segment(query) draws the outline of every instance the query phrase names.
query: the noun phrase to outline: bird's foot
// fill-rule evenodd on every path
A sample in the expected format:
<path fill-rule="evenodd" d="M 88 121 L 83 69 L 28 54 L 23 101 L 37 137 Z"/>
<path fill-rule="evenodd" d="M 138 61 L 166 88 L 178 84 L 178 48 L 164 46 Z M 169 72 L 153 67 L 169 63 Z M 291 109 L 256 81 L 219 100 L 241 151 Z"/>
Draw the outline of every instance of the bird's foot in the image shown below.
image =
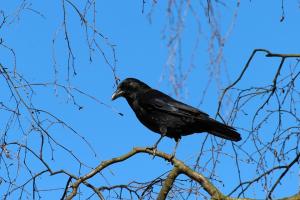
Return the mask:
<path fill-rule="evenodd" d="M 177 152 L 173 152 L 171 155 L 170 160 L 171 162 L 175 157 L 175 153 Z"/>
<path fill-rule="evenodd" d="M 152 147 L 148 147 L 146 148 L 152 151 L 152 155 L 153 155 L 152 159 L 154 159 L 157 151 L 157 146 L 156 145 Z"/>
<path fill-rule="evenodd" d="M 156 155 L 157 148 L 154 148 L 153 151 L 153 155 L 152 159 L 154 159 Z"/>

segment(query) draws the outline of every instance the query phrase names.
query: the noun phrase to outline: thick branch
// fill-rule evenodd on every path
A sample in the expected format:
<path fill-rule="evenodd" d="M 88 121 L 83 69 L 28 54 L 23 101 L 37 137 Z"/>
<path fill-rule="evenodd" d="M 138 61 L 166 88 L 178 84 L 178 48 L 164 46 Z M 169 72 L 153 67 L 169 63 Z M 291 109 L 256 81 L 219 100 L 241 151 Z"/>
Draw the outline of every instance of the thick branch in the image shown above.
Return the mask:
<path fill-rule="evenodd" d="M 176 178 L 180 174 L 184 174 L 196 181 L 201 185 L 206 192 L 210 195 L 212 199 L 219 200 L 232 200 L 235 198 L 231 198 L 224 195 L 205 177 L 201 174 L 194 171 L 189 167 L 179 160 L 175 158 L 170 155 L 160 151 L 155 152 L 150 148 L 143 148 L 137 147 L 132 150 L 126 154 L 122 155 L 123 156 L 113 158 L 109 160 L 101 162 L 97 167 L 85 175 L 79 178 L 71 185 L 72 191 L 66 199 L 70 200 L 75 197 L 79 188 L 80 184 L 85 183 L 87 179 L 89 179 L 107 167 L 113 164 L 124 161 L 133 156 L 139 153 L 146 153 L 152 156 L 154 152 L 155 156 L 165 159 L 173 164 L 174 168 L 168 176 L 164 183 L 160 193 L 159 198 L 163 199 L 167 197 L 167 194 L 171 189 Z M 240 197 L 239 200 L 243 200 Z"/>
<path fill-rule="evenodd" d="M 160 151 L 155 151 L 156 156 L 164 159 L 172 163 L 174 167 L 167 177 L 165 181 L 159 194 L 157 199 L 162 200 L 166 199 L 167 196 L 173 185 L 175 180 L 179 174 L 184 174 L 190 178 L 194 180 L 200 184 L 206 192 L 210 195 L 212 200 L 251 200 L 248 198 L 233 198 L 226 196 L 219 191 L 208 179 L 201 174 L 196 172 L 186 165 L 181 161 L 175 158 L 172 159 L 172 156 Z M 75 183 L 70 187 L 74 189 L 66 199 L 71 199 L 76 196 L 77 192 L 79 188 L 80 184 L 85 183 L 87 179 L 89 179 L 107 167 L 113 164 L 124 161 L 135 155 L 139 153 L 146 153 L 153 156 L 153 150 L 148 148 L 142 148 L 138 147 L 125 154 L 119 157 L 116 157 L 106 161 L 104 161 L 100 164 L 93 170 L 87 174 L 77 179 Z M 280 200 L 300 200 L 300 194 L 297 194 L 290 197 L 284 198 Z"/>
<path fill-rule="evenodd" d="M 280 199 L 278 200 L 300 200 L 300 192 L 292 196 Z"/>
<path fill-rule="evenodd" d="M 172 171 L 170 172 L 165 181 L 161 189 L 157 198 L 157 200 L 165 200 L 174 183 L 175 180 L 180 173 L 180 172 L 179 168 L 175 167 L 174 167 Z"/>
<path fill-rule="evenodd" d="M 211 195 L 213 199 L 226 199 L 223 197 L 225 197 L 208 179 L 202 175 L 193 170 L 187 166 L 182 162 L 179 160 L 174 160 L 174 165 L 180 169 L 181 173 L 183 173 L 187 175 L 190 178 L 196 181 L 202 186 L 205 191 Z"/>

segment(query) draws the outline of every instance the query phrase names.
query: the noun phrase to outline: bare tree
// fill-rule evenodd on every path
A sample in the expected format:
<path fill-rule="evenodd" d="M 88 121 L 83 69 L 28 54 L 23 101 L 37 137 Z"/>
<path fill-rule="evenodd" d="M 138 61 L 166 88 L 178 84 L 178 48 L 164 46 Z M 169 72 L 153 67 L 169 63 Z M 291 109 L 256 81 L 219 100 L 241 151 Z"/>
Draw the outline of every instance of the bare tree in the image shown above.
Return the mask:
<path fill-rule="evenodd" d="M 6 57 L 0 60 L 1 89 L 0 102 L 0 131 L 1 137 L 0 182 L 3 199 L 43 198 L 54 192 L 62 199 L 71 199 L 75 197 L 108 199 L 255 199 L 254 194 L 259 187 L 259 198 L 270 199 L 276 198 L 275 193 L 289 181 L 289 176 L 297 177 L 299 170 L 300 149 L 299 144 L 300 139 L 299 128 L 300 120 L 298 111 L 299 97 L 300 54 L 288 54 L 275 52 L 265 49 L 254 49 L 240 69 L 239 75 L 232 81 L 224 75 L 227 69 L 224 59 L 224 47 L 234 27 L 241 2 L 238 0 L 232 4 L 217 0 L 198 1 L 170 0 L 165 4 L 157 1 L 141 1 L 141 12 L 145 14 L 151 24 L 157 7 L 166 7 L 166 17 L 163 35 L 168 52 L 163 75 L 171 84 L 175 95 L 180 95 L 185 86 L 185 82 L 196 67 L 197 50 L 204 38 L 208 38 L 207 46 L 210 64 L 207 68 L 209 79 L 203 94 L 204 97 L 212 82 L 216 82 L 220 95 L 216 117 L 224 122 L 237 127 L 243 136 L 243 142 L 236 144 L 206 135 L 203 139 L 199 151 L 192 163 L 188 163 L 159 150 L 154 152 L 146 147 L 137 147 L 117 157 L 105 160 L 100 158 L 89 140 L 64 119 L 58 117 L 55 111 L 42 104 L 43 98 L 52 94 L 49 101 L 59 99 L 78 110 L 82 110 L 85 105 L 81 102 L 92 101 L 118 115 L 122 114 L 90 93 L 77 86 L 76 78 L 82 69 L 77 60 L 82 57 L 76 51 L 75 40 L 80 40 L 86 51 L 85 59 L 92 63 L 102 59 L 101 71 L 111 74 L 111 87 L 118 85 L 116 47 L 98 26 L 97 9 L 98 0 L 88 0 L 80 2 L 68 0 L 62 0 L 52 3 L 59 8 L 61 18 L 51 40 L 52 75 L 36 80 L 26 76 L 18 59 L 20 53 L 10 43 L 5 34 L 0 37 L 0 49 Z M 172 168 L 148 180 L 135 180 L 122 184 L 112 185 L 105 174 L 110 168 L 140 154 L 148 154 L 167 161 Z M 27 13 L 43 20 L 47 17 L 28 0 L 21 0 L 10 9 L 0 8 L 0 32 L 8 29 L 15 24 L 20 23 Z M 230 192 L 224 192 L 222 185 L 226 184 L 218 173 L 221 158 L 230 160 L 233 169 L 227 169 L 233 171 Z M 192 19 L 194 25 L 195 41 L 189 53 L 184 52 L 182 45 L 186 21 Z M 254 64 L 254 59 L 265 59 L 271 67 L 265 81 L 257 80 L 247 73 L 252 69 L 259 74 L 259 68 Z M 229 5 L 232 9 L 232 20 L 227 22 L 226 32 L 219 26 L 223 19 L 218 16 Z M 282 199 L 291 200 L 300 199 L 300 194 L 298 190 Z M 282 0 L 280 21 L 286 20 L 285 2 Z M 73 33 L 74 24 L 80 27 L 81 33 Z M 59 59 L 57 55 L 63 53 L 65 60 Z M 250 77 L 253 81 L 249 84 L 245 83 Z M 67 162 L 72 168 L 67 167 L 63 162 Z"/>

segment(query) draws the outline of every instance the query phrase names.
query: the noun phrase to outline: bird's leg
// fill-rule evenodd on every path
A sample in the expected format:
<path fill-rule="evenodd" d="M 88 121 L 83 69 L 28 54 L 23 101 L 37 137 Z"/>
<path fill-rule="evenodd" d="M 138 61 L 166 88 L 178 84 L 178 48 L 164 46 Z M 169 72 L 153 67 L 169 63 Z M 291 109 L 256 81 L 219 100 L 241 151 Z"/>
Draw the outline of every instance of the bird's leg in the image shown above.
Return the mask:
<path fill-rule="evenodd" d="M 167 129 L 166 127 L 161 127 L 160 130 L 161 135 L 159 139 L 158 140 L 151 149 L 153 150 L 153 158 L 154 158 L 156 153 L 157 147 L 159 143 L 163 138 L 165 135 L 166 137 Z"/>
<path fill-rule="evenodd" d="M 153 157 L 154 159 L 157 149 L 157 147 L 159 143 L 165 135 L 161 134 L 161 136 L 160 137 L 154 145 L 154 146 L 150 148 L 153 150 Z"/>
<path fill-rule="evenodd" d="M 154 144 L 153 149 L 157 149 L 157 147 L 159 143 L 165 135 L 162 134 L 156 143 Z"/>
<path fill-rule="evenodd" d="M 175 139 L 176 143 L 176 144 L 174 148 L 173 152 L 171 156 L 171 160 L 172 159 L 175 157 L 176 151 L 176 150 L 181 139 L 182 138 L 177 138 Z"/>

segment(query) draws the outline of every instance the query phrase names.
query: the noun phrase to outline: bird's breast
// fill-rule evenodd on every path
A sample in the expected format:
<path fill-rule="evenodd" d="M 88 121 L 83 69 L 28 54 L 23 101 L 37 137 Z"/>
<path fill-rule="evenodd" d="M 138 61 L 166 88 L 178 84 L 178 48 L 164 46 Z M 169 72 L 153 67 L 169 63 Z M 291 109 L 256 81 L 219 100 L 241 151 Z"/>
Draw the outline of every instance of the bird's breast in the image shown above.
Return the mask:
<path fill-rule="evenodd" d="M 131 106 L 140 122 L 145 126 L 151 130 L 158 133 L 160 129 L 160 123 L 161 121 L 159 116 L 154 112 L 144 108 L 142 106 L 141 107 L 137 101 L 133 101 Z"/>

